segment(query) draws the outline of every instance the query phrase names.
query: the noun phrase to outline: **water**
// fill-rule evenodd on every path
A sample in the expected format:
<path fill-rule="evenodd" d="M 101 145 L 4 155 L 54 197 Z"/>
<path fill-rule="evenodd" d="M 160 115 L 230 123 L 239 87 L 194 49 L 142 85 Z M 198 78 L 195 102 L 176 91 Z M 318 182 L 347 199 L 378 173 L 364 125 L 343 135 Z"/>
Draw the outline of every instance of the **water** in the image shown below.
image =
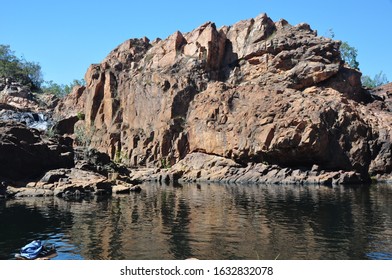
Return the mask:
<path fill-rule="evenodd" d="M 41 239 L 57 246 L 59 255 L 54 259 L 184 259 L 192 257 L 203 259 L 339 259 L 392 259 L 392 185 L 381 185 L 362 188 L 356 187 L 344 188 L 284 186 L 250 186 L 191 184 L 176 187 L 144 184 L 142 193 L 101 198 L 97 197 L 90 200 L 68 201 L 57 198 L 30 198 L 0 201 L 0 217 L 2 225 L 0 231 L 0 259 L 12 259 L 21 247 L 34 239 Z"/>
<path fill-rule="evenodd" d="M 47 130 L 52 124 L 53 126 L 53 121 L 50 116 L 46 113 L 38 112 L 40 113 L 28 112 L 19 112 L 11 110 L 0 110 L 0 120 L 7 120 L 19 122 L 26 124 L 26 126 L 43 131 Z"/>

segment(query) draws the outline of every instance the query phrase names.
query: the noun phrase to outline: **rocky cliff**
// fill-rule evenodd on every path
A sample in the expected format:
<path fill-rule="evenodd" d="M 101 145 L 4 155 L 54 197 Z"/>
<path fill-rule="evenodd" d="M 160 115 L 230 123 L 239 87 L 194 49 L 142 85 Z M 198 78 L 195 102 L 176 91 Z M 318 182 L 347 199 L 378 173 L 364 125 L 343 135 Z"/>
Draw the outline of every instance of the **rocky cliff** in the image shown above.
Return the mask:
<path fill-rule="evenodd" d="M 290 182 L 308 182 L 327 174 L 337 182 L 367 182 L 371 176 L 386 179 L 391 178 L 391 111 L 386 99 L 363 89 L 360 81 L 361 73 L 345 65 L 340 56 L 340 42 L 319 36 L 308 24 L 291 25 L 285 20 L 274 22 L 267 15 L 263 14 L 255 18 L 220 28 L 209 22 L 188 33 L 176 32 L 165 40 L 157 39 L 151 42 L 146 38 L 128 40 L 116 48 L 99 64 L 91 65 L 85 76 L 86 87 L 78 88 L 62 103 L 57 111 L 59 115 L 70 117 L 83 113 L 86 120 L 76 125 L 83 130 L 89 145 L 130 166 L 143 167 L 173 167 L 178 177 L 210 179 L 210 170 L 213 166 L 220 175 L 212 178 L 228 178 L 240 170 L 242 178 L 252 170 L 252 178 L 263 177 L 267 178 L 282 172 L 291 178 Z M 197 166 L 205 170 L 201 173 L 194 170 Z M 216 162 L 210 167 L 206 162 Z"/>
<path fill-rule="evenodd" d="M 12 78 L 0 78 L 0 180 L 2 185 L 9 181 L 17 182 L 39 177 L 49 170 L 62 167 L 70 167 L 74 166 L 74 153 L 72 145 L 73 140 L 68 137 L 59 137 L 51 134 L 48 130 L 53 124 L 51 110 L 57 105 L 58 99 L 52 95 L 46 94 L 33 94 L 30 88 L 12 80 Z"/>

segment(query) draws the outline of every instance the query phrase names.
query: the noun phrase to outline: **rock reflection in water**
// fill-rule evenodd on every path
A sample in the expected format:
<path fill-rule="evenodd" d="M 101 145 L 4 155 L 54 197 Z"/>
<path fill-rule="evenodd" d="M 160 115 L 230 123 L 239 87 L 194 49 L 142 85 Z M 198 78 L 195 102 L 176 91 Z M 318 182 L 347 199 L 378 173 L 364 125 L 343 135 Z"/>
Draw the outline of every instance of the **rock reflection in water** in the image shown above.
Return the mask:
<path fill-rule="evenodd" d="M 347 259 L 390 258 L 392 250 L 392 203 L 392 186 L 381 186 L 369 188 L 341 188 L 278 186 L 240 186 L 206 185 L 163 186 L 152 184 L 145 184 L 141 193 L 103 198 L 97 198 L 91 201 L 66 201 L 55 198 L 45 202 L 36 202 L 41 199 L 6 201 L 0 208 L 0 216 L 7 218 L 9 228 L 0 232 L 2 243 L 6 243 L 14 235 L 27 239 L 29 235 L 45 234 L 50 238 L 55 233 L 73 247 L 75 256 L 86 259 L 183 259 L 191 257 L 202 259 L 294 259 Z M 21 216 L 26 214 L 38 216 L 36 223 L 41 226 L 35 228 L 24 228 Z M 14 238 L 15 247 L 20 246 Z"/>

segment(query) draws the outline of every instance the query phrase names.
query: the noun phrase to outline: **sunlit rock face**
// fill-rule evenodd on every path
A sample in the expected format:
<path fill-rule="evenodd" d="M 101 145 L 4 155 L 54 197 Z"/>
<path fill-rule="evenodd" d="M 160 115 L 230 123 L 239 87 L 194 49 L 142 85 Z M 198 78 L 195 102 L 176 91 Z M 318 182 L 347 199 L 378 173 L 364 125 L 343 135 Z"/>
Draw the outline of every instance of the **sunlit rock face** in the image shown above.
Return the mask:
<path fill-rule="evenodd" d="M 376 99 L 360 85 L 361 73 L 346 66 L 340 55 L 340 42 L 319 36 L 308 24 L 290 25 L 285 19 L 275 22 L 264 14 L 255 18 L 238 22 L 234 25 L 217 28 L 214 23 L 208 22 L 188 33 L 175 32 L 165 40 L 133 39 L 128 40 L 113 50 L 100 64 L 91 65 L 85 76 L 86 86 L 67 99 L 67 108 L 73 108 L 73 104 L 83 104 L 84 124 L 79 124 L 91 138 L 91 146 L 131 166 L 172 166 L 191 154 L 197 152 L 232 160 L 243 167 L 249 164 L 264 164 L 310 171 L 315 164 L 319 170 L 353 172 L 359 180 L 367 180 L 372 176 L 390 176 L 391 144 L 390 111 L 372 106 Z"/>

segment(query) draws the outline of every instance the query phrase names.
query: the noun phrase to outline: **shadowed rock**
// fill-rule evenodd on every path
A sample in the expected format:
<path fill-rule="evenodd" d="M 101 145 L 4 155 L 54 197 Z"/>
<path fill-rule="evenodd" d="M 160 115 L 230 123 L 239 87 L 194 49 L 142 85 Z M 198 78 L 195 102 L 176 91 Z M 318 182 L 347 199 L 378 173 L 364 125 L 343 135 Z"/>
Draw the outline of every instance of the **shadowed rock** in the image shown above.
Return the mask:
<path fill-rule="evenodd" d="M 24 125 L 19 123 L 0 121 L 0 177 L 15 180 L 22 180 L 42 176 L 47 170 L 64 167 L 72 167 L 74 163 L 72 147 L 65 144 L 68 142 L 60 138 L 47 139 L 43 137 L 41 133 L 37 130 L 28 128 Z"/>

